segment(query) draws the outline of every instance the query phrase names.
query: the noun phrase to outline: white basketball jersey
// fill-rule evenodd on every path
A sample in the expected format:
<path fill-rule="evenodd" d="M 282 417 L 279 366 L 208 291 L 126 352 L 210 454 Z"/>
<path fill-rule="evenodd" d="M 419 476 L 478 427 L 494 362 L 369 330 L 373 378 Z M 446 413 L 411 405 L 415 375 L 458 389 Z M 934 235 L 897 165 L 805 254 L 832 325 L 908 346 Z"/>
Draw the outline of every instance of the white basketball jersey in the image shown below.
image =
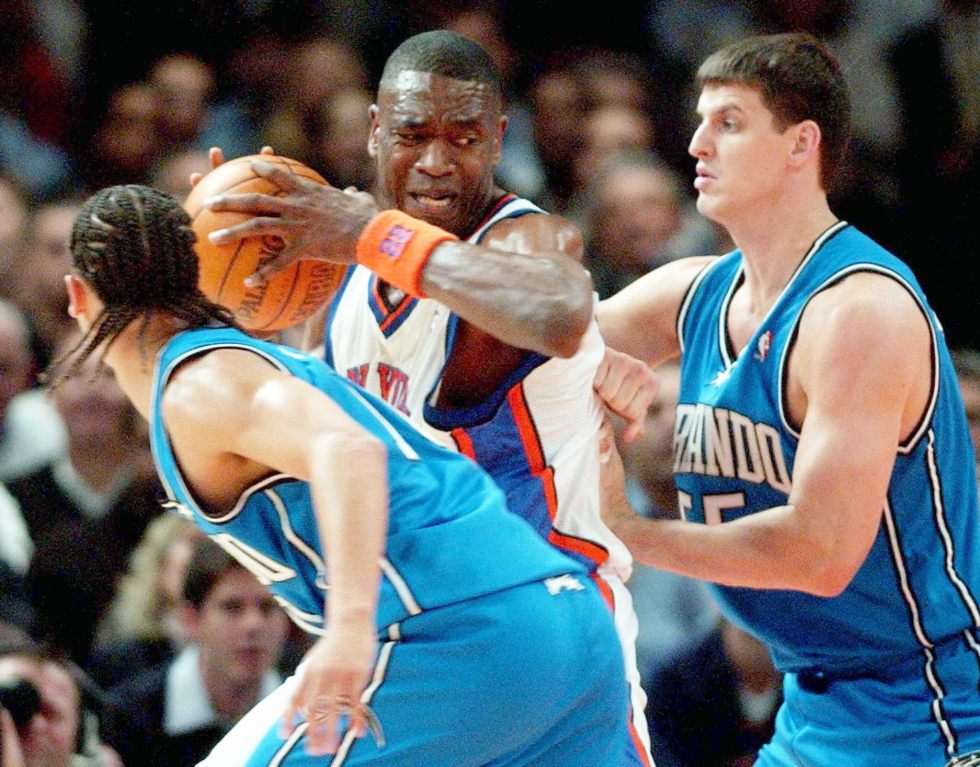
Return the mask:
<path fill-rule="evenodd" d="M 540 534 L 568 555 L 608 574 L 611 569 L 623 580 L 629 577 L 632 559 L 624 545 L 606 528 L 599 515 L 599 467 L 596 435 L 603 415 L 603 405 L 593 391 L 592 382 L 605 348 L 594 318 L 577 353 L 571 358 L 549 358 L 529 351 L 517 370 L 484 402 L 468 408 L 441 408 L 436 405 L 443 370 L 451 353 L 459 318 L 435 300 L 406 297 L 394 308 L 387 305 L 380 292 L 377 277 L 364 267 L 353 268 L 330 308 L 325 339 L 325 358 L 333 367 L 410 417 L 423 431 L 439 443 L 465 453 L 482 465 L 505 491 L 510 510 L 528 520 Z M 507 194 L 468 241 L 477 244 L 494 224 L 502 219 L 544 212 L 526 200 Z"/>

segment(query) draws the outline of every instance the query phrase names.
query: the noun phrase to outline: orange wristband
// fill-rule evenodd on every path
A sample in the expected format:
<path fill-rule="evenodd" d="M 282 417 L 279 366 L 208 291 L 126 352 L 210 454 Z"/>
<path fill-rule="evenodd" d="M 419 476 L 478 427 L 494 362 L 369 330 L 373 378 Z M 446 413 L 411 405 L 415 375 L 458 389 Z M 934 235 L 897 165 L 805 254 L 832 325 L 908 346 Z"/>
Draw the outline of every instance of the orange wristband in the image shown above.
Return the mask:
<path fill-rule="evenodd" d="M 356 247 L 356 258 L 358 263 L 370 269 L 383 280 L 412 296 L 425 297 L 421 287 L 422 272 L 433 249 L 441 243 L 452 240 L 459 240 L 456 236 L 438 227 L 410 216 L 398 210 L 386 210 L 377 214 L 367 225 L 360 235 Z"/>

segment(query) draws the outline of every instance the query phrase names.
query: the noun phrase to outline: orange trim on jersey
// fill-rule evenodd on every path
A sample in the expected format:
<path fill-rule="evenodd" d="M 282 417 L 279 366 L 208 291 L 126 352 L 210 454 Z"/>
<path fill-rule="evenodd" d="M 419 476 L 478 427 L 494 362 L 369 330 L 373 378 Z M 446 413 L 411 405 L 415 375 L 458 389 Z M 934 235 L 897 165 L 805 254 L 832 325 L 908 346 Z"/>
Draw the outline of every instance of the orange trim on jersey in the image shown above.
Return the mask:
<path fill-rule="evenodd" d="M 473 228 L 473 234 L 481 230 L 489 221 L 503 206 L 517 198 L 517 195 L 511 193 L 507 193 L 497 202 L 477 227 Z"/>
<path fill-rule="evenodd" d="M 558 507 L 557 491 L 554 480 L 554 468 L 545 464 L 545 458 L 538 434 L 527 406 L 522 385 L 518 384 L 509 391 L 507 396 L 532 474 L 541 480 L 549 516 L 553 522 L 556 516 Z M 553 544 L 586 557 L 599 565 L 608 560 L 608 551 L 603 547 L 591 541 L 564 533 L 553 528 L 546 539 Z"/>
<path fill-rule="evenodd" d="M 552 529 L 548 536 L 548 542 L 570 551 L 574 551 L 600 565 L 605 563 L 608 559 L 608 551 L 600 545 L 585 539 L 562 533 Z"/>
<path fill-rule="evenodd" d="M 644 767 L 654 767 L 649 755 L 640 737 L 633 720 L 633 709 L 630 705 L 630 715 L 628 727 L 630 736 L 638 756 Z"/>
<path fill-rule="evenodd" d="M 384 331 L 400 316 L 405 313 L 411 303 L 411 298 L 406 295 L 396 308 L 389 314 L 385 318 L 379 326 L 380 331 Z"/>
<path fill-rule="evenodd" d="M 604 600 L 607 604 L 611 612 L 615 612 L 615 597 L 610 586 L 597 572 L 592 572 L 591 577 L 596 584 Z"/>
<path fill-rule="evenodd" d="M 463 428 L 457 428 L 452 430 L 451 435 L 454 440 L 459 452 L 473 460 L 476 461 L 475 452 L 472 441 L 470 437 Z"/>
<path fill-rule="evenodd" d="M 635 712 L 631 703 L 629 709 L 628 728 L 631 740 L 641 763 L 645 767 L 654 767 L 646 748 L 636 728 L 633 718 Z M 615 596 L 610 586 L 597 572 L 593 572 L 591 576 L 612 613 L 615 614 Z"/>

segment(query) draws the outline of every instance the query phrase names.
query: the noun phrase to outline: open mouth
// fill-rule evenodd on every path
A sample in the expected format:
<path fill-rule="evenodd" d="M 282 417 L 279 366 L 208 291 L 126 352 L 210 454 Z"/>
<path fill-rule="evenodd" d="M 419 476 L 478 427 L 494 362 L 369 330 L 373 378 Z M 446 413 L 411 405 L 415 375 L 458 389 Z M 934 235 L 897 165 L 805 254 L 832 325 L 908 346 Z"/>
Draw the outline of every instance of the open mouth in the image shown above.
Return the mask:
<path fill-rule="evenodd" d="M 411 199 L 417 204 L 424 207 L 441 209 L 450 207 L 455 200 L 455 195 L 445 194 L 436 194 L 410 193 Z"/>

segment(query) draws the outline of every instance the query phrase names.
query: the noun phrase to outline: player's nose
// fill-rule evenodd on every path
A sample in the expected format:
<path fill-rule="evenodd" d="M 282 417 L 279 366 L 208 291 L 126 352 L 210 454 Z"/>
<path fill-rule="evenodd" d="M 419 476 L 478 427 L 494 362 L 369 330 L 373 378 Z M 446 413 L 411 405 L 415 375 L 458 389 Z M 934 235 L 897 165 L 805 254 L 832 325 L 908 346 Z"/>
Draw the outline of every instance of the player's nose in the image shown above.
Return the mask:
<path fill-rule="evenodd" d="M 443 141 L 434 140 L 427 143 L 421 151 L 415 164 L 416 170 L 431 176 L 443 176 L 452 172 L 454 165 L 452 153 Z"/>

